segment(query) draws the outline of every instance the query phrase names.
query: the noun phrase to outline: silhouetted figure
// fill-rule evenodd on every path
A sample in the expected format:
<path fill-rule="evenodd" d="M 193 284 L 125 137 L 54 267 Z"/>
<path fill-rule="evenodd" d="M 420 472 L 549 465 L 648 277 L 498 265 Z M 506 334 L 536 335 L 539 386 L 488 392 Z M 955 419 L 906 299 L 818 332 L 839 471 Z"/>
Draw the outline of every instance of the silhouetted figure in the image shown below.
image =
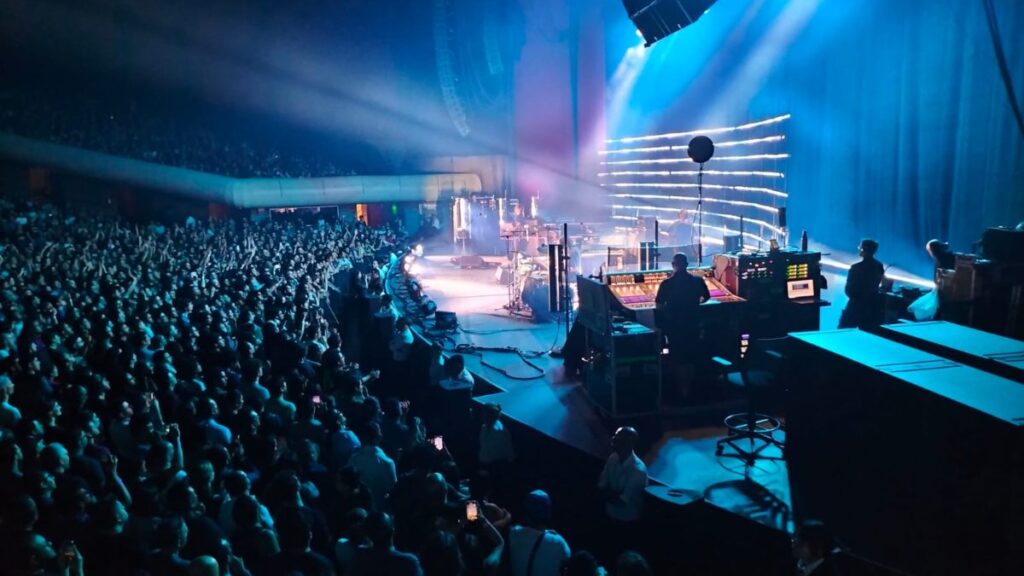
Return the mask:
<path fill-rule="evenodd" d="M 878 242 L 872 239 L 865 239 L 860 242 L 859 251 L 862 260 L 851 267 L 848 274 L 845 292 L 849 300 L 840 318 L 839 328 L 857 328 L 866 329 L 880 325 L 884 315 L 884 301 L 879 290 L 884 274 L 884 266 L 874 257 L 878 249 Z"/>
<path fill-rule="evenodd" d="M 956 259 L 954 253 L 952 252 L 948 243 L 935 239 L 931 239 L 926 245 L 926 249 L 933 262 L 936 276 L 940 270 L 951 270 L 955 268 Z"/>
<path fill-rule="evenodd" d="M 793 554 L 797 562 L 797 576 L 821 576 L 837 574 L 836 566 L 832 563 L 833 554 L 837 551 L 834 539 L 823 523 L 813 520 L 802 522 L 793 538 Z"/>
<path fill-rule="evenodd" d="M 688 246 L 695 245 L 695 232 L 694 227 L 690 220 L 689 213 L 685 210 L 680 210 L 676 220 L 667 226 L 668 230 L 661 233 L 662 236 L 668 236 L 673 246 Z"/>
<path fill-rule="evenodd" d="M 673 275 L 660 284 L 656 297 L 657 314 L 656 318 L 658 327 L 668 336 L 673 359 L 690 359 L 686 354 L 686 348 L 696 344 L 699 336 L 698 317 L 699 305 L 711 298 L 706 283 L 701 279 L 687 273 L 688 261 L 686 255 L 677 252 L 672 259 Z"/>

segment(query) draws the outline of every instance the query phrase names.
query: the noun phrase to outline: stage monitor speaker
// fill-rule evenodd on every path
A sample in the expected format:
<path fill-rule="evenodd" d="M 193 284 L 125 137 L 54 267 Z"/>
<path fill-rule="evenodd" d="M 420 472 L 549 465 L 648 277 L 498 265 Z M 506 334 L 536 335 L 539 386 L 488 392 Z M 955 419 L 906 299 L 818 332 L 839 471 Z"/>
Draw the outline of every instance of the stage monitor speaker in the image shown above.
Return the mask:
<path fill-rule="evenodd" d="M 435 329 L 444 331 L 455 330 L 458 328 L 458 320 L 455 312 L 437 310 L 435 313 L 435 321 L 434 325 Z"/>
<path fill-rule="evenodd" d="M 656 268 L 658 246 L 656 242 L 641 242 L 639 258 L 641 271 L 652 270 Z"/>
<path fill-rule="evenodd" d="M 463 255 L 465 256 L 460 256 L 453 259 L 454 263 L 461 268 L 465 269 L 478 268 L 486 268 L 487 266 L 486 262 L 480 255 Z"/>
<path fill-rule="evenodd" d="M 739 252 L 743 249 L 742 237 L 739 233 L 735 235 L 723 235 L 724 247 L 724 251 L 727 253 Z"/>
<path fill-rule="evenodd" d="M 644 38 L 646 47 L 693 23 L 712 6 L 716 0 L 622 0 L 628 15 Z"/>
<path fill-rule="evenodd" d="M 563 244 L 548 244 L 548 304 L 550 312 L 560 312 L 564 310 L 563 305 L 563 288 L 561 279 L 566 272 L 565 268 Z"/>
<path fill-rule="evenodd" d="M 1024 263 L 1024 229 L 989 228 L 983 232 L 980 244 L 982 257 L 1003 264 L 1019 264 Z"/>

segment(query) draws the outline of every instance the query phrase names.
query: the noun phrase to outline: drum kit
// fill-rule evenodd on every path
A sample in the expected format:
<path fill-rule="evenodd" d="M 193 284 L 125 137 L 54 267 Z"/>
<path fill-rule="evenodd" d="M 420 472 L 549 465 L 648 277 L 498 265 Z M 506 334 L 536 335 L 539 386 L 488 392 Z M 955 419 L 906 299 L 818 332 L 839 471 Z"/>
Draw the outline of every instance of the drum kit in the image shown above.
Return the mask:
<path fill-rule="evenodd" d="M 532 307 L 528 307 L 524 301 L 524 293 L 527 288 L 528 280 L 531 291 L 542 279 L 546 280 L 547 272 L 535 259 L 520 249 L 520 243 L 529 238 L 526 227 L 516 227 L 503 231 L 501 237 L 506 243 L 507 263 L 499 267 L 496 273 L 496 280 L 500 283 L 505 283 L 508 290 L 508 302 L 503 308 L 511 315 L 532 318 Z"/>
<path fill-rule="evenodd" d="M 548 297 L 552 280 L 548 256 L 549 246 L 561 244 L 563 226 L 557 224 L 515 223 L 505 228 L 500 236 L 506 243 L 507 263 L 497 269 L 496 282 L 507 284 L 508 292 L 508 302 L 503 308 L 511 315 L 530 319 L 541 322 L 554 320 L 557 313 L 550 310 Z M 571 253 L 586 243 L 593 241 L 593 232 L 585 224 L 568 238 Z M 578 269 L 578 263 L 568 259 L 567 268 L 571 273 Z"/>

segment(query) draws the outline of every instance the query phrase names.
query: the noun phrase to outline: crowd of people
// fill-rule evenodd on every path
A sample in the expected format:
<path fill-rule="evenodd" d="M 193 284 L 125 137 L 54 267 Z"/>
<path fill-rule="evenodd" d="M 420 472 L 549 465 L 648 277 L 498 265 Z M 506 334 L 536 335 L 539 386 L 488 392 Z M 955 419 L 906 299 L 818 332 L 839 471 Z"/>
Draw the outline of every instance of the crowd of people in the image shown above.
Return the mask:
<path fill-rule="evenodd" d="M 46 92 L 0 92 L 0 131 L 40 140 L 156 163 L 227 176 L 245 178 L 306 178 L 356 175 L 351 166 L 345 159 L 308 149 L 296 150 L 276 142 L 271 144 L 251 135 L 220 127 L 216 129 L 207 123 L 185 121 L 181 115 L 167 115 L 144 109 L 133 103 L 115 104 L 87 97 L 61 98 Z"/>
<path fill-rule="evenodd" d="M 510 488 L 515 446 L 497 405 L 486 405 L 475 418 L 467 412 L 474 381 L 459 357 L 433 359 L 428 370 L 415 369 L 409 326 L 384 291 L 404 244 L 394 228 L 373 229 L 361 222 L 186 221 L 179 224 L 128 224 L 111 215 L 77 213 L 48 206 L 0 201 L 0 551 L 5 574 L 105 575 L 109 574 L 449 576 L 501 574 L 516 576 L 642 576 L 651 572 L 642 556 L 629 551 L 605 571 L 590 553 L 572 552 L 566 539 L 551 529 L 553 504 L 547 492 Z M 611 520 L 624 523 L 636 520 L 647 475 L 633 450 L 636 432 L 625 428 L 615 435 L 613 453 L 598 482 Z M 346 329 L 359 306 L 340 309 L 328 305 L 334 292 L 368 303 L 370 324 Z M 513 519 L 506 500 L 514 497 L 521 510 Z M 432 416 L 447 406 L 444 419 Z"/>

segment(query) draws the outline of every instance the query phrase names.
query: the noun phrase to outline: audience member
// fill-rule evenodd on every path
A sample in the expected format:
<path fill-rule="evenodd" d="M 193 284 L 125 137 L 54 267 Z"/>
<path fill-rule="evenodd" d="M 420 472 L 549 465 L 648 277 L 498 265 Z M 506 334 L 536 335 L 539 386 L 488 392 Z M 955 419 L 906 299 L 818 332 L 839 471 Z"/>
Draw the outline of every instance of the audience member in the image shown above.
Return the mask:
<path fill-rule="evenodd" d="M 478 441 L 478 460 L 481 467 L 495 474 L 501 474 L 511 464 L 515 457 L 511 436 L 501 419 L 502 408 L 499 404 L 489 403 L 483 406 L 481 412 L 481 424 Z"/>
<path fill-rule="evenodd" d="M 423 571 L 419 561 L 415 555 L 396 550 L 394 546 L 394 538 L 395 532 L 392 518 L 388 514 L 381 512 L 374 512 L 366 519 L 366 532 L 371 546 L 358 549 L 352 573 L 356 576 L 423 576 Z"/>
<path fill-rule="evenodd" d="M 534 490 L 528 494 L 524 503 L 525 525 L 514 525 L 510 530 L 508 540 L 510 573 L 514 576 L 559 576 L 562 565 L 570 556 L 570 548 L 564 538 L 556 532 L 547 528 L 551 519 L 552 505 L 549 496 L 543 490 Z"/>
<path fill-rule="evenodd" d="M 615 576 L 653 576 L 652 572 L 645 558 L 635 551 L 626 551 L 619 555 L 616 562 Z"/>
<path fill-rule="evenodd" d="M 621 427 L 615 433 L 612 439 L 612 452 L 607 461 L 597 484 L 604 496 L 606 513 L 612 519 L 619 522 L 635 522 L 641 518 L 644 494 L 648 479 L 646 466 L 636 454 L 634 450 L 638 436 L 636 430 L 631 427 Z"/>
<path fill-rule="evenodd" d="M 329 576 L 335 574 L 333 565 L 327 558 L 311 549 L 313 529 L 299 508 L 290 508 L 284 512 L 280 522 L 280 537 L 281 551 L 267 559 L 262 573 L 269 575 L 298 573 L 308 576 Z"/>
<path fill-rule="evenodd" d="M 474 385 L 474 380 L 472 376 L 465 366 L 465 358 L 459 354 L 454 354 L 446 360 L 443 366 L 444 376 L 438 383 L 443 390 L 450 391 L 467 391 L 472 392 Z"/>
<path fill-rule="evenodd" d="M 596 559 L 592 554 L 586 551 L 576 551 L 563 563 L 562 567 L 561 576 L 605 576 L 605 572 Z"/>
<path fill-rule="evenodd" d="M 822 522 L 813 520 L 803 521 L 798 528 L 793 540 L 793 552 L 797 562 L 797 571 L 799 576 L 816 576 L 834 573 L 835 567 L 831 565 L 832 557 L 836 550 L 836 544 L 831 534 Z"/>
<path fill-rule="evenodd" d="M 377 423 L 371 423 L 367 429 L 367 434 L 362 446 L 354 452 L 349 460 L 349 464 L 357 473 L 361 481 L 365 484 L 373 498 L 375 510 L 385 510 L 387 497 L 397 482 L 395 462 L 388 456 L 380 446 L 382 435 L 380 427 Z"/>
<path fill-rule="evenodd" d="M 330 222 L 314 227 L 287 221 L 196 220 L 178 224 L 132 225 L 112 216 L 0 200 L 0 548 L 14 573 L 276 576 L 286 574 L 493 576 L 503 563 L 514 576 L 556 576 L 571 552 L 565 538 L 551 530 L 551 498 L 537 490 L 526 498 L 522 523 L 511 527 L 511 515 L 492 500 L 522 492 L 527 482 L 510 465 L 516 454 L 499 405 L 483 405 L 479 430 L 473 430 L 470 402 L 474 382 L 459 354 L 446 361 L 438 386 L 431 387 L 408 319 L 396 315 L 398 302 L 382 297 L 383 312 L 395 325 L 381 342 L 373 340 L 374 300 L 397 275 L 386 272 L 405 238 L 390 226 L 377 233 L 362 222 Z M 643 470 L 632 449 L 636 434 L 623 431 L 600 483 L 609 491 L 609 516 L 622 521 L 635 509 L 635 489 L 645 484 L 626 472 Z M 327 307 L 331 278 L 345 259 L 356 273 L 358 286 L 340 311 Z M 460 462 L 452 455 L 471 450 L 478 439 L 477 462 Z M 427 390 L 436 390 L 445 402 L 418 401 Z M 472 484 L 462 475 L 466 465 L 474 472 Z M 473 518 L 466 511 L 471 498 L 478 511 Z M 446 438 L 426 442 L 427 432 Z"/>

